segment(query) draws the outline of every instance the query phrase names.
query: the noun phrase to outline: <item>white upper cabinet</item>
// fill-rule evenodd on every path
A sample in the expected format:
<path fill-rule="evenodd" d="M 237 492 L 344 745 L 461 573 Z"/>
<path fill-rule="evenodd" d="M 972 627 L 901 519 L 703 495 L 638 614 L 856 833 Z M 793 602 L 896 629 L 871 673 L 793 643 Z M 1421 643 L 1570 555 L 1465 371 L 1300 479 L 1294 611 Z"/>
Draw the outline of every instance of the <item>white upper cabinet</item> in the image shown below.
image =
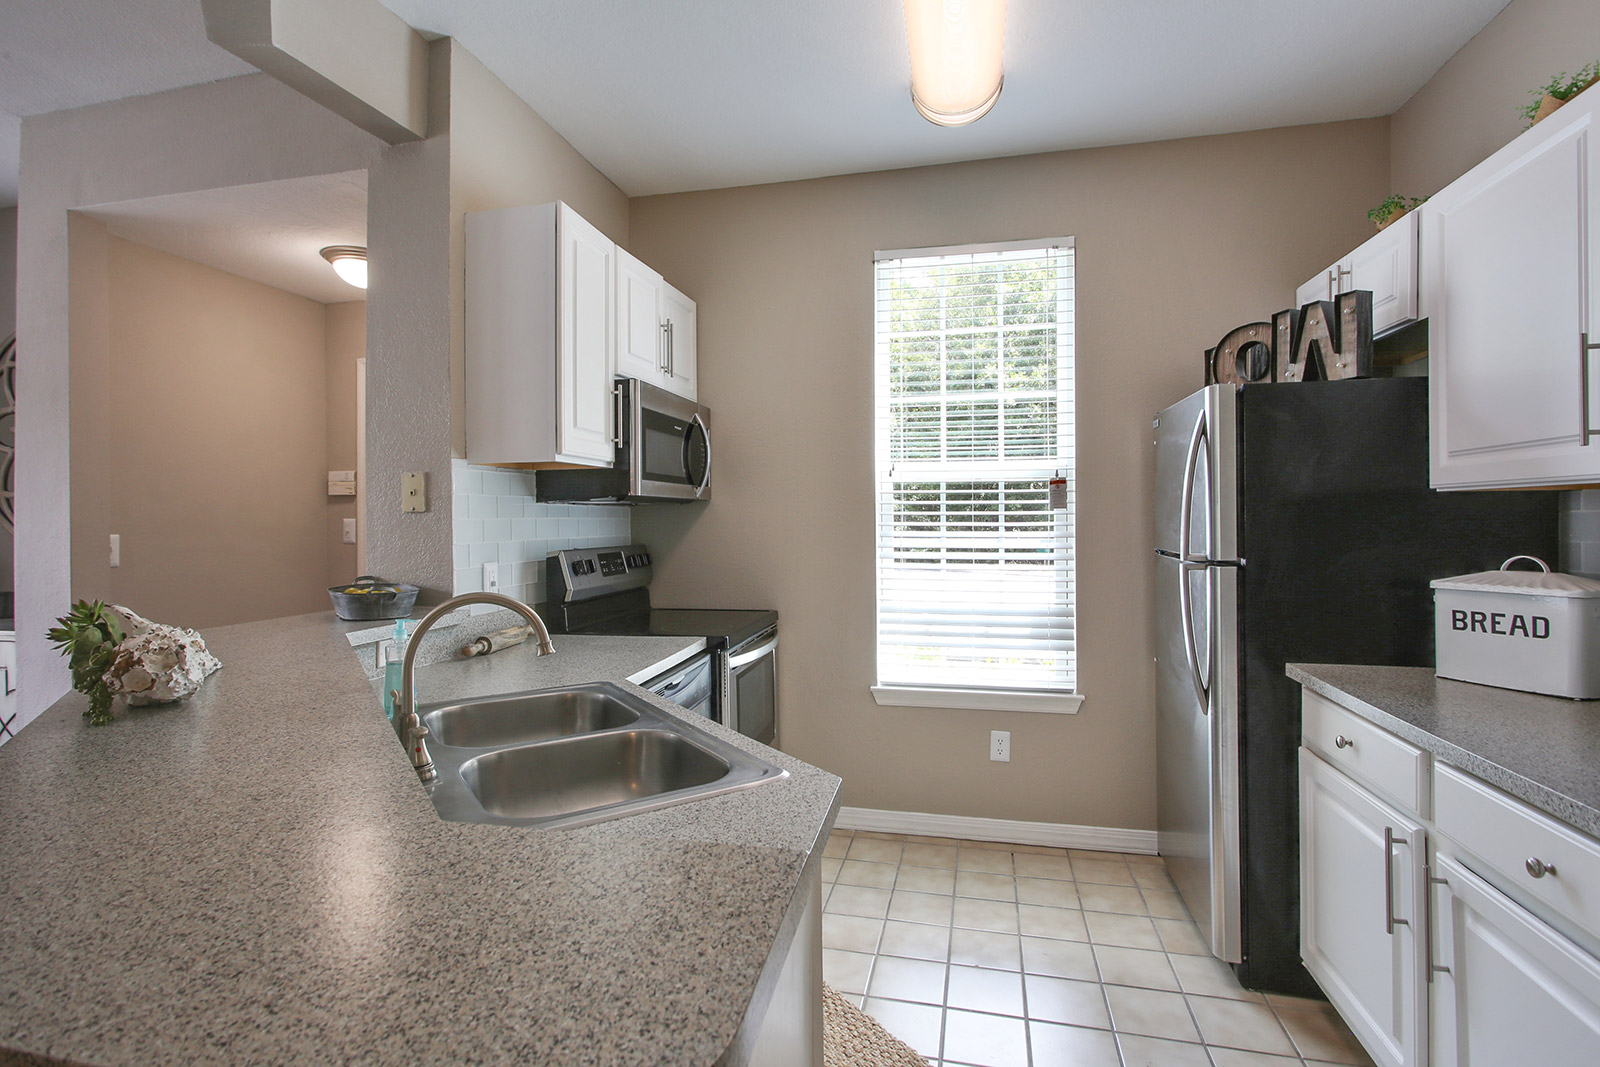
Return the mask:
<path fill-rule="evenodd" d="M 574 464 L 608 467 L 613 459 L 612 394 L 614 356 L 615 244 L 564 204 L 552 203 L 470 213 L 466 217 L 465 417 L 468 461 L 483 464 Z"/>
<path fill-rule="evenodd" d="M 666 379 L 664 388 L 689 400 L 697 400 L 697 308 L 696 303 L 670 284 L 665 284 L 666 316 L 665 342 L 666 346 Z"/>
<path fill-rule="evenodd" d="M 1600 93 L 1590 89 L 1477 166 L 1423 205 L 1421 274 L 1429 323 L 1432 483 L 1436 488 L 1503 488 L 1600 483 L 1600 441 L 1591 442 L 1590 428 L 1597 418 L 1591 352 L 1584 344 L 1594 329 L 1600 257 L 1600 155 L 1596 148 L 1595 116 Z"/>
<path fill-rule="evenodd" d="M 619 376 L 632 377 L 692 400 L 697 399 L 696 311 L 694 302 L 664 280 L 662 275 L 619 247 L 616 264 L 616 320 L 617 342 L 615 373 Z"/>
<path fill-rule="evenodd" d="M 617 326 L 616 374 L 663 386 L 665 373 L 665 283 L 661 275 L 624 250 L 618 249 L 616 258 Z"/>
<path fill-rule="evenodd" d="M 1318 300 L 1332 300 L 1341 293 L 1359 289 L 1373 292 L 1373 330 L 1375 336 L 1381 336 L 1416 320 L 1419 316 L 1418 242 L 1419 234 L 1419 213 L 1413 210 L 1366 242 L 1349 255 L 1301 285 L 1296 294 L 1297 307 Z"/>

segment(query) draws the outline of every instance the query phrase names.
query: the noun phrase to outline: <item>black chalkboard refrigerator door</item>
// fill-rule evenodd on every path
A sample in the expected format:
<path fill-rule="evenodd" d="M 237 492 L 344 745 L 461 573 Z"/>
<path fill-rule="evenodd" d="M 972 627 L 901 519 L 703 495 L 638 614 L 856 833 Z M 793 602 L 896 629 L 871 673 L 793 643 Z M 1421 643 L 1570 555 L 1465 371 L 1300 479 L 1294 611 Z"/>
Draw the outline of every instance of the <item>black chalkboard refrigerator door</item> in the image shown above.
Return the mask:
<path fill-rule="evenodd" d="M 1218 957 L 1232 963 L 1246 988 L 1317 996 L 1299 957 L 1298 793 L 1299 691 L 1283 672 L 1287 662 L 1433 666 L 1432 579 L 1488 569 L 1519 552 L 1555 559 L 1557 533 L 1555 492 L 1439 493 L 1428 488 L 1427 380 L 1423 377 L 1207 387 L 1160 413 L 1154 424 L 1158 755 L 1158 846 L 1187 905 Z"/>

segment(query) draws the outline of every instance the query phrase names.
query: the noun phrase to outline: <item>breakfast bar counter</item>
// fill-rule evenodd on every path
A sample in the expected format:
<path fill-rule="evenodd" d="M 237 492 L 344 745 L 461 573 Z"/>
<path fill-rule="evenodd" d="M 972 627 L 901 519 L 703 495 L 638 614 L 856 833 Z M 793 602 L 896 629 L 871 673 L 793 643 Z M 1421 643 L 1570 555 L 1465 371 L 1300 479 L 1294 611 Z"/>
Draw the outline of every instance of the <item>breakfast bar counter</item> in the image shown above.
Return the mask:
<path fill-rule="evenodd" d="M 225 666 L 186 702 L 143 709 L 118 706 L 113 724 L 90 728 L 80 716 L 87 698 L 68 694 L 0 750 L 0 1063 L 480 1063 L 705 1065 L 742 1062 L 803 910 L 838 803 L 839 779 L 645 694 L 654 705 L 788 771 L 787 778 L 577 829 L 555 831 L 441 821 L 376 701 L 376 690 L 331 613 L 209 629 L 204 637 Z M 419 668 L 423 700 L 636 677 L 691 652 L 692 639 L 557 637 L 555 657 L 536 658 L 531 642 L 484 659 Z"/>

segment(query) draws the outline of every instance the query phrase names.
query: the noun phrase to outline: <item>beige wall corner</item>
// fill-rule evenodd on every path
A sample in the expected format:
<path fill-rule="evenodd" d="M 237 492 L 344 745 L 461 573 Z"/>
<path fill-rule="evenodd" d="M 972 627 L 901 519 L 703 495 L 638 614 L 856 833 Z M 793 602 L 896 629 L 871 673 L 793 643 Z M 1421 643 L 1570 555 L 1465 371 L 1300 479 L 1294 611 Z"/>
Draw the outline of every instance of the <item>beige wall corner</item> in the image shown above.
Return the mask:
<path fill-rule="evenodd" d="M 1514 0 L 1455 55 L 1392 116 L 1390 191 L 1410 196 L 1432 195 L 1515 137 L 1524 127 L 1518 109 L 1533 99 L 1529 92 L 1563 70 L 1570 73 L 1600 58 L 1600 5 L 1591 0 Z"/>
<path fill-rule="evenodd" d="M 109 362 L 107 422 L 84 430 L 107 441 L 104 464 L 107 525 L 86 532 L 99 551 L 73 563 L 79 594 L 121 603 L 157 621 L 201 628 L 325 610 L 326 350 L 323 304 L 134 243 L 110 237 L 107 248 Z M 121 534 L 121 567 L 109 568 L 104 543 L 107 529 Z M 75 485 L 75 506 L 86 495 Z M 104 576 L 91 583 L 84 571 Z"/>
<path fill-rule="evenodd" d="M 716 496 L 708 505 L 638 508 L 634 536 L 657 553 L 654 599 L 663 604 L 777 608 L 781 614 L 780 737 L 786 751 L 844 777 L 844 803 L 859 807 L 1139 829 L 1155 826 L 1152 415 L 1202 385 L 1202 353 L 1230 329 L 1291 304 L 1296 284 L 1370 232 L 1364 213 L 1388 182 L 1387 119 L 1352 122 L 636 199 L 630 220 L 634 251 L 699 302 L 700 397 L 712 410 L 717 439 Z M 1077 242 L 1078 563 L 1081 712 L 1071 715 L 881 707 L 874 703 L 873 260 L 874 250 L 1071 235 Z M 988 761 L 989 730 L 1013 732 L 1013 762 Z"/>
<path fill-rule="evenodd" d="M 208 39 L 390 144 L 418 140 L 427 135 L 427 42 L 377 0 L 202 0 Z"/>

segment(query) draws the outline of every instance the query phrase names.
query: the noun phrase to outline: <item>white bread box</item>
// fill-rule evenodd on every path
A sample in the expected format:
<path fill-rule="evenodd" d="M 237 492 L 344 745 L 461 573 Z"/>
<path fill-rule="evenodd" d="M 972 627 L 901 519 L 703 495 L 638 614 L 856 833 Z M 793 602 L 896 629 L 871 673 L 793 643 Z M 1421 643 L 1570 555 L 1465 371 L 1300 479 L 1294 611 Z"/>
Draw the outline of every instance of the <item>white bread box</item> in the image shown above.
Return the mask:
<path fill-rule="evenodd" d="M 1581 699 L 1600 699 L 1600 581 L 1550 571 L 1542 559 L 1517 555 L 1492 571 L 1434 580 L 1436 626 L 1437 676 L 1529 692 Z M 1508 569 L 1518 559 L 1538 563 L 1540 571 Z"/>

